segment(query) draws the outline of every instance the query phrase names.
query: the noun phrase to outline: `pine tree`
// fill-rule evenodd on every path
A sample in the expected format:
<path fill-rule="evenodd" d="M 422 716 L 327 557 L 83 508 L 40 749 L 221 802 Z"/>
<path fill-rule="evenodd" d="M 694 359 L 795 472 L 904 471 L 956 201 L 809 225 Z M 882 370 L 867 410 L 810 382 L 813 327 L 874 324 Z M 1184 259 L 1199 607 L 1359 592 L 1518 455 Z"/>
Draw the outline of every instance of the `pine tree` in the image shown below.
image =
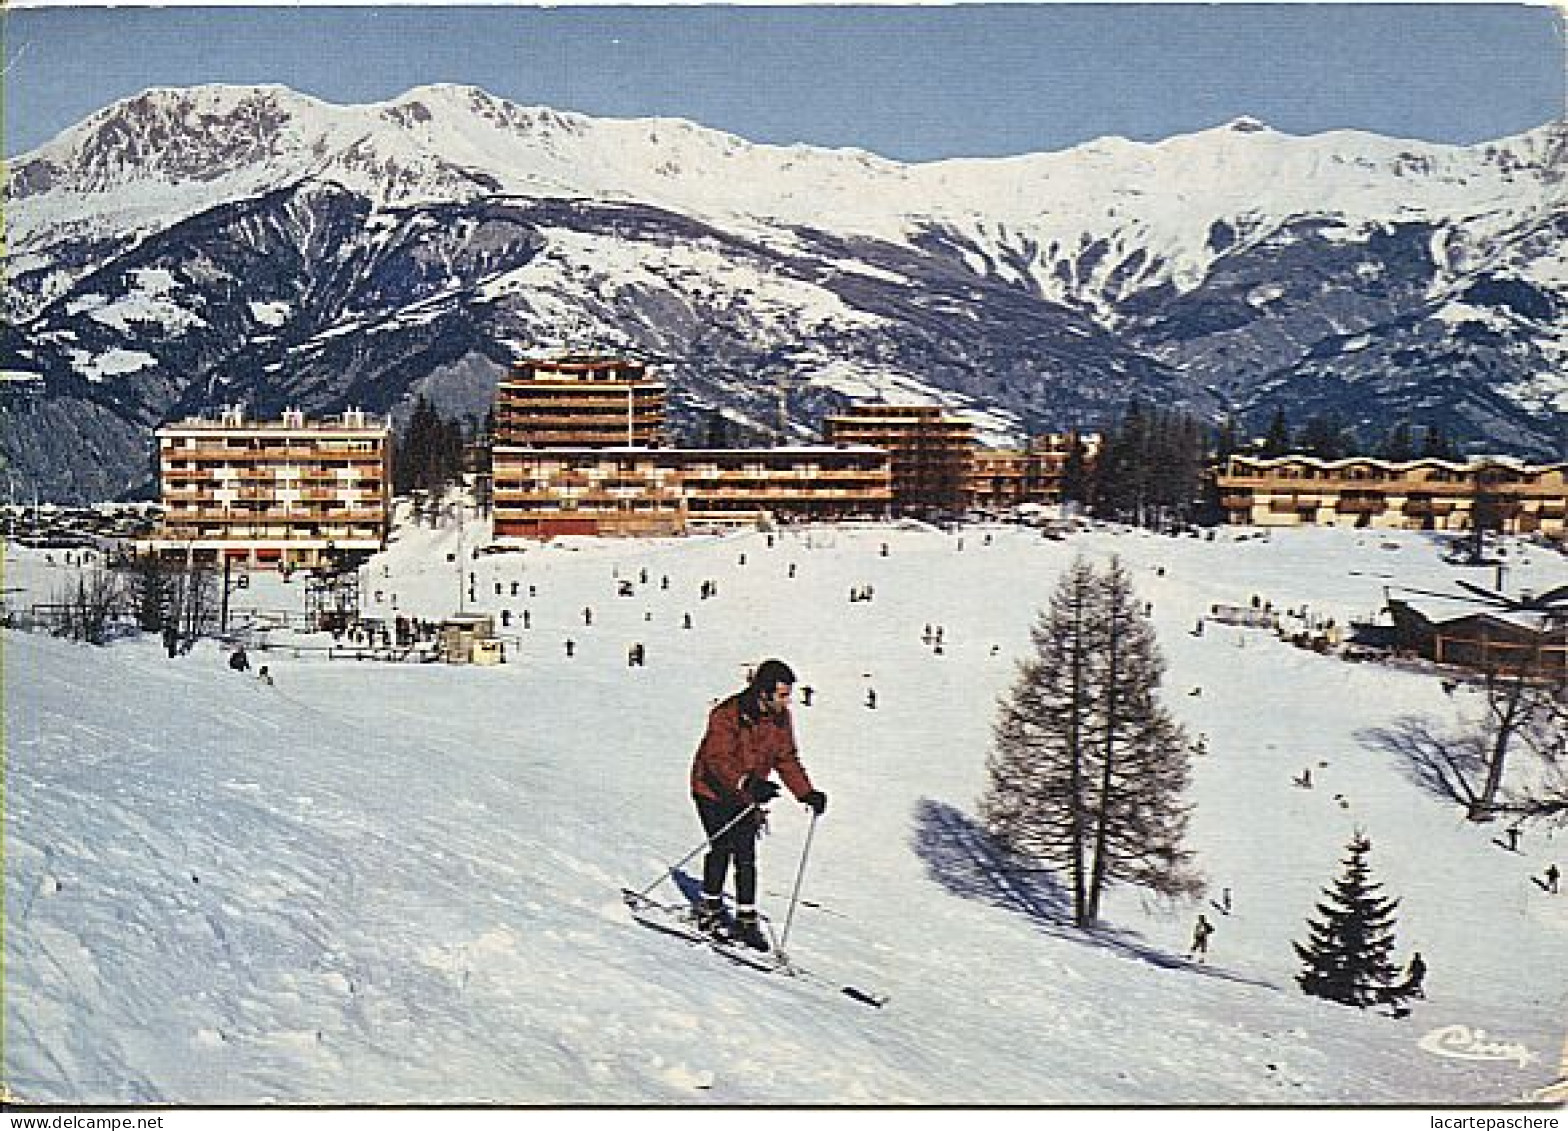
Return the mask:
<path fill-rule="evenodd" d="M 1123 566 L 1114 560 L 1102 574 L 1081 558 L 1068 569 L 1031 631 L 1035 655 L 1021 664 L 1014 688 L 1000 703 L 989 767 L 990 783 L 980 805 L 986 828 L 1011 854 L 1065 873 L 1072 887 L 1074 923 L 1085 928 L 1098 922 L 1103 892 L 1114 883 L 1128 883 L 1169 895 L 1192 894 L 1201 887 L 1182 843 L 1188 812 L 1180 799 L 1189 777 L 1187 736 L 1155 699 L 1163 667 L 1152 631 Z"/>
<path fill-rule="evenodd" d="M 1425 431 L 1421 452 L 1421 458 L 1427 458 L 1451 460 L 1458 457 L 1453 444 L 1439 425 L 1431 425 Z"/>
<path fill-rule="evenodd" d="M 1217 460 L 1223 462 L 1241 449 L 1241 443 L 1238 423 L 1233 415 L 1228 415 L 1216 433 L 1214 448 L 1214 454 Z"/>
<path fill-rule="evenodd" d="M 1277 408 L 1260 449 L 1260 455 L 1266 458 L 1275 458 L 1287 454 L 1291 448 L 1289 428 L 1283 408 Z"/>
<path fill-rule="evenodd" d="M 1389 958 L 1394 946 L 1394 913 L 1400 901 L 1380 896 L 1381 886 L 1371 881 L 1367 858 L 1372 842 L 1358 830 L 1350 841 L 1342 876 L 1323 892 L 1327 899 L 1317 905 L 1318 919 L 1308 920 L 1308 943 L 1293 943 L 1295 953 L 1306 965 L 1296 979 L 1305 994 L 1363 1008 L 1386 999 L 1388 990 L 1396 983 L 1397 969 Z"/>
<path fill-rule="evenodd" d="M 1398 463 L 1407 462 L 1414 458 L 1414 443 L 1412 427 L 1408 421 L 1400 421 L 1387 434 L 1381 446 L 1379 455 L 1385 460 Z"/>
<path fill-rule="evenodd" d="M 1354 440 L 1340 419 L 1333 415 L 1326 416 L 1314 415 L 1304 424 L 1297 438 L 1295 447 L 1297 451 L 1322 459 L 1331 460 L 1343 458 L 1354 453 Z"/>

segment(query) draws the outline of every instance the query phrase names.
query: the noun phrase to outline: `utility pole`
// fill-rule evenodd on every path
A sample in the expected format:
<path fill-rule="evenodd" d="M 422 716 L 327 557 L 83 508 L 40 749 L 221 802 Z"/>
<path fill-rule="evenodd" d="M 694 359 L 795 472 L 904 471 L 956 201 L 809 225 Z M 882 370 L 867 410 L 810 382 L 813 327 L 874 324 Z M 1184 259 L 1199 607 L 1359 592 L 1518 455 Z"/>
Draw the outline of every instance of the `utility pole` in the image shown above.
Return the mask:
<path fill-rule="evenodd" d="M 230 577 L 232 565 L 232 559 L 225 550 L 224 555 L 224 564 L 222 598 L 220 616 L 220 635 L 226 635 L 228 626 L 230 587 Z"/>

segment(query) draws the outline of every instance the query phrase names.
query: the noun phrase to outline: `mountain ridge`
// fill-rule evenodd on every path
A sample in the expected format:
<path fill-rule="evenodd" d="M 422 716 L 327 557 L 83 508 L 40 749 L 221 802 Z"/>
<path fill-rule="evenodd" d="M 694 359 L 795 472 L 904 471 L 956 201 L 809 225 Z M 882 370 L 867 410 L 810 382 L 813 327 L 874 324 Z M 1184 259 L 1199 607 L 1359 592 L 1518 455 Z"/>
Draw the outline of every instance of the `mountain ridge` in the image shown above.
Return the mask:
<path fill-rule="evenodd" d="M 281 385 L 316 390 L 307 407 L 330 412 L 354 389 L 370 409 L 400 412 L 419 391 L 474 413 L 511 353 L 582 338 L 647 354 L 673 371 L 677 424 L 690 436 L 719 421 L 758 438 L 774 429 L 774 385 L 788 384 L 793 425 L 857 397 L 909 397 L 978 413 L 993 440 L 1048 428 L 1104 426 L 1118 396 L 1150 395 L 1213 420 L 1305 405 L 1366 431 L 1387 416 L 1445 428 L 1467 443 L 1562 459 L 1568 400 L 1568 332 L 1558 326 L 1568 305 L 1568 125 L 1558 122 L 1480 146 L 1448 146 L 1343 130 L 1297 138 L 1247 118 L 1153 143 L 1107 137 L 1053 153 L 901 163 L 860 150 L 759 144 L 675 118 L 606 119 L 513 103 L 466 84 L 421 85 L 385 102 L 343 107 L 275 85 L 151 89 L 107 107 L 12 163 L 5 370 L 31 376 L 27 396 L 88 402 L 141 428 L 169 413 L 209 406 L 218 391 L 267 406 Z M 0 447 L 26 481 L 60 481 L 13 390 L 0 404 L 22 435 Z M 231 267 L 264 243 L 299 275 L 252 295 Z M 289 194 L 293 223 L 261 230 L 193 219 L 264 215 L 275 193 Z M 101 490 L 135 489 L 131 452 L 119 449 Z M 277 373 L 295 365 L 294 380 L 238 384 L 228 375 Z M 352 326 L 379 327 L 345 347 Z"/>

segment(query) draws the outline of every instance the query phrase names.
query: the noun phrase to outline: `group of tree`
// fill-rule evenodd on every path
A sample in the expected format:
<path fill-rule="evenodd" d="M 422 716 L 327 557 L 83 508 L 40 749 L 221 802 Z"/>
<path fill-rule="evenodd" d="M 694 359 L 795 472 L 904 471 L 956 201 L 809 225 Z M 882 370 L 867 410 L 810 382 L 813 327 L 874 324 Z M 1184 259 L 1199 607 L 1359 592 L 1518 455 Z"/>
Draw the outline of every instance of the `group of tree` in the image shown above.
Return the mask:
<path fill-rule="evenodd" d="M 1456 459 L 1458 454 L 1454 444 L 1439 425 L 1430 425 L 1419 429 L 1407 420 L 1396 421 L 1374 444 L 1364 444 L 1354 429 L 1336 415 L 1312 415 L 1296 430 L 1292 430 L 1283 408 L 1277 408 L 1256 448 L 1257 454 L 1270 458 L 1298 454 L 1329 460 L 1368 455 L 1393 462 L 1404 462 L 1420 458 Z M 1243 449 L 1234 419 L 1221 427 L 1218 453 L 1223 456 Z"/>
<path fill-rule="evenodd" d="M 467 451 L 472 445 L 486 446 L 493 431 L 493 412 L 482 421 L 475 417 L 451 418 L 442 416 L 430 399 L 420 395 L 405 425 L 395 437 L 393 452 L 393 490 L 400 495 L 412 495 L 421 502 L 427 514 L 435 515 L 451 486 L 462 482 L 467 466 Z"/>
<path fill-rule="evenodd" d="M 1196 519 L 1203 506 L 1203 474 L 1209 456 L 1207 430 L 1195 417 L 1172 410 L 1164 410 L 1132 401 L 1121 419 L 1102 435 L 1100 447 L 1091 464 L 1084 443 L 1074 435 L 1063 469 L 1062 494 L 1064 501 L 1080 504 L 1097 517 L 1160 529 L 1188 524 Z"/>
<path fill-rule="evenodd" d="M 212 563 L 179 561 L 142 554 L 113 569 L 99 565 L 83 569 L 52 594 L 50 628 L 56 636 L 97 645 L 106 644 L 117 635 L 138 630 L 171 637 L 179 650 L 188 650 L 195 641 L 219 628 L 222 583 Z"/>
<path fill-rule="evenodd" d="M 1071 893 L 1072 924 L 1085 930 L 1099 925 L 1104 893 L 1115 883 L 1139 887 L 1168 898 L 1197 897 L 1204 888 L 1184 840 L 1191 807 L 1183 800 L 1190 774 L 1189 738 L 1157 697 L 1165 666 L 1150 622 L 1125 567 L 1115 558 L 1102 568 L 1080 557 L 1067 568 L 1031 629 L 1032 653 L 1020 663 L 1015 682 L 999 701 L 986 787 L 979 802 L 982 822 L 1010 868 L 1024 873 L 1042 869 L 1058 874 Z M 1421 972 L 1414 968 L 1402 978 L 1392 958 L 1397 900 L 1386 898 L 1370 877 L 1368 839 L 1358 832 L 1351 842 L 1343 875 L 1329 887 L 1307 924 L 1307 940 L 1293 945 L 1304 966 L 1297 980 L 1304 993 L 1355 1006 L 1388 1005 L 1397 1016 L 1420 990 Z"/>

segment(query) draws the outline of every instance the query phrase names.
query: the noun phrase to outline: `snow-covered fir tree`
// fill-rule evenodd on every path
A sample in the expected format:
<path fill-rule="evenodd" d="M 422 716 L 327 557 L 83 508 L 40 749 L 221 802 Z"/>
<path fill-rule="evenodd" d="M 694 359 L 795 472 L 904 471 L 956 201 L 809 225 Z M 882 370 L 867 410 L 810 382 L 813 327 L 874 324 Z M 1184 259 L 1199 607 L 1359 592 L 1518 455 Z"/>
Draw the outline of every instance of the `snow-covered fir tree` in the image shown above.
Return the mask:
<path fill-rule="evenodd" d="M 1034 656 L 1021 662 L 1017 682 L 1000 703 L 982 815 L 988 831 L 1013 855 L 1063 872 L 1072 884 L 1074 922 L 1083 928 L 1097 923 L 1103 893 L 1112 883 L 1129 883 L 1169 895 L 1191 894 L 1201 889 L 1183 842 L 1188 812 L 1181 799 L 1189 774 L 1187 737 L 1156 699 L 1164 664 L 1125 567 L 1115 560 L 1101 572 L 1081 557 L 1069 568 L 1031 630 Z"/>
<path fill-rule="evenodd" d="M 1372 846 L 1366 835 L 1358 830 L 1349 843 L 1343 873 L 1324 893 L 1326 899 L 1317 905 L 1318 918 L 1308 920 L 1308 941 L 1292 945 L 1305 967 L 1296 979 L 1306 994 L 1364 1008 L 1387 999 L 1388 991 L 1396 982 L 1397 969 L 1390 957 L 1395 945 L 1395 913 L 1399 900 L 1380 895 L 1381 885 L 1373 882 L 1367 857 Z"/>

